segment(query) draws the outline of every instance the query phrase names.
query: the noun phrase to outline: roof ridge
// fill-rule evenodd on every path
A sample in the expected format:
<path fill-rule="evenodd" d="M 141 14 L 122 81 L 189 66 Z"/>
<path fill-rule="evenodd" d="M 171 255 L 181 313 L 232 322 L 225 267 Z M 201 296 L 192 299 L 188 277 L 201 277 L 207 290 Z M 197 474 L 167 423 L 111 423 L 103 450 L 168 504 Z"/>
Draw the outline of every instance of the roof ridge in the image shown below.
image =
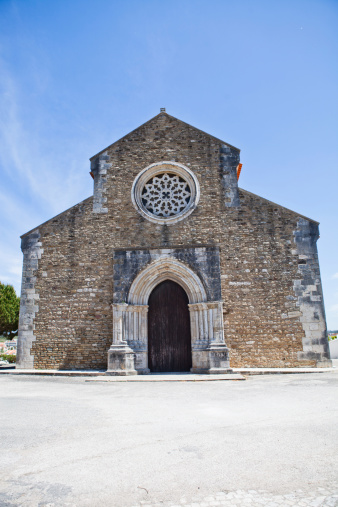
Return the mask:
<path fill-rule="evenodd" d="M 170 115 L 165 111 L 161 111 L 159 113 L 128 133 L 123 136 L 106 147 L 98 152 L 94 155 L 90 157 L 90 161 L 106 151 L 117 143 L 124 139 L 135 132 L 139 129 L 145 126 L 160 116 L 166 115 L 167 117 L 172 119 L 205 135 L 234 149 L 240 153 L 240 149 L 206 132 L 171 115 Z"/>

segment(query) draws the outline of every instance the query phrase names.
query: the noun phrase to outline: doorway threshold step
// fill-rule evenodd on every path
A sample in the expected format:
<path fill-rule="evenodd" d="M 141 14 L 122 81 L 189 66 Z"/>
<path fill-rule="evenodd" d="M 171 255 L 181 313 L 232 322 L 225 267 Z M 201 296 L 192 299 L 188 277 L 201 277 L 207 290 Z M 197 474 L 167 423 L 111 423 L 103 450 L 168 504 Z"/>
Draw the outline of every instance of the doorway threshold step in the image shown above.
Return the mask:
<path fill-rule="evenodd" d="M 106 376 L 92 377 L 85 380 L 88 382 L 161 382 L 199 382 L 210 381 L 243 380 L 247 379 L 243 375 L 238 373 L 228 374 L 217 374 L 213 375 L 208 374 L 174 373 L 170 373 L 166 374 L 162 373 L 157 374 L 128 376 Z"/>

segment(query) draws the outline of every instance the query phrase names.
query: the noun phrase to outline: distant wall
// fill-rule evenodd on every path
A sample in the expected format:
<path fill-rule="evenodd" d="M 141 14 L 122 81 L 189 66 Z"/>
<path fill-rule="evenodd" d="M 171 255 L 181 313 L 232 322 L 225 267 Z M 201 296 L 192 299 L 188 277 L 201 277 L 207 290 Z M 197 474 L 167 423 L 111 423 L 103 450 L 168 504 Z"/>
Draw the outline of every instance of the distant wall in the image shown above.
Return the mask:
<path fill-rule="evenodd" d="M 329 342 L 329 346 L 330 350 L 331 359 L 338 359 L 338 339 L 337 339 Z"/>

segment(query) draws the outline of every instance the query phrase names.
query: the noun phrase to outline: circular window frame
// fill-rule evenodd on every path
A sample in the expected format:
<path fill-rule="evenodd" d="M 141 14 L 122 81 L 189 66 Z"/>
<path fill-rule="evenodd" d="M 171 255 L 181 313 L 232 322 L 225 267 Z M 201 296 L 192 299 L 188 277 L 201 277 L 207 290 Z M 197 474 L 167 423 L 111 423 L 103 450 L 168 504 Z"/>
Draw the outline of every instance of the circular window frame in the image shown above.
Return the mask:
<path fill-rule="evenodd" d="M 131 196 L 132 202 L 136 210 L 145 218 L 153 223 L 171 225 L 188 217 L 194 210 L 198 204 L 200 196 L 200 189 L 198 180 L 192 171 L 184 165 L 170 161 L 162 161 L 150 165 L 140 172 L 134 180 L 131 191 Z M 190 200 L 185 209 L 173 216 L 169 217 L 159 217 L 153 214 L 146 209 L 142 202 L 142 192 L 146 183 L 155 176 L 166 172 L 179 176 L 186 181 L 190 188 L 191 194 Z"/>

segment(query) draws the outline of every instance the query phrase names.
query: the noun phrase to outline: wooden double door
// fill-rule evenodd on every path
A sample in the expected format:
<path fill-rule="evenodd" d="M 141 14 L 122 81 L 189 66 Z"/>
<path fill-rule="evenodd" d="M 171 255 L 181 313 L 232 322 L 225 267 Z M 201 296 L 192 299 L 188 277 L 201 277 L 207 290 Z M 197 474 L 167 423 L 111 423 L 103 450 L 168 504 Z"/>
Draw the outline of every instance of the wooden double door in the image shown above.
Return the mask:
<path fill-rule="evenodd" d="M 189 372 L 192 365 L 191 344 L 190 319 L 187 295 L 183 288 L 178 284 L 170 280 L 166 280 L 154 288 L 149 298 L 148 329 L 148 364 L 151 372 Z"/>

